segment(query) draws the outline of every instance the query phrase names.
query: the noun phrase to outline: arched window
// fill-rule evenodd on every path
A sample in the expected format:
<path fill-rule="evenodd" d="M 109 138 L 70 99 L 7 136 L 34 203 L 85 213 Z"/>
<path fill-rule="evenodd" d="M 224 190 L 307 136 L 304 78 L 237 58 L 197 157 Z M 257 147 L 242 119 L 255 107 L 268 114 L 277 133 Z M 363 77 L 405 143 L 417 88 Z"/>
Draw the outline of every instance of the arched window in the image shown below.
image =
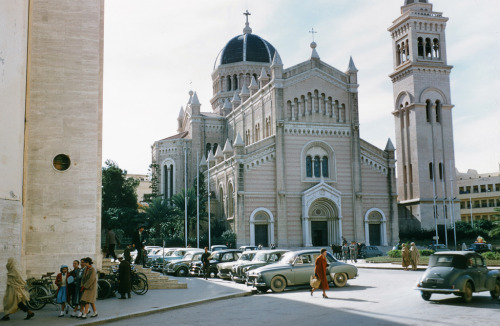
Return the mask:
<path fill-rule="evenodd" d="M 329 170 L 328 162 L 328 158 L 327 156 L 323 156 L 322 161 L 322 176 L 324 177 L 328 177 L 329 175 L 329 173 L 328 168 Z"/>
<path fill-rule="evenodd" d="M 418 55 L 419 57 L 423 57 L 424 55 L 424 48 L 423 39 L 424 38 L 420 37 L 418 39 Z"/>
<path fill-rule="evenodd" d="M 433 164 L 431 161 L 429 164 L 429 176 L 432 181 L 433 178 Z"/>
<path fill-rule="evenodd" d="M 312 177 L 312 160 L 311 156 L 307 156 L 306 159 L 306 177 Z"/>
<path fill-rule="evenodd" d="M 425 48 L 425 52 L 426 58 L 431 59 L 432 57 L 432 47 L 430 38 L 426 38 Z"/>
<path fill-rule="evenodd" d="M 441 108 L 441 104 L 439 100 L 438 100 L 434 103 L 436 104 L 435 111 L 436 122 L 440 123 Z"/>
<path fill-rule="evenodd" d="M 229 91 L 230 91 L 232 90 L 231 83 L 232 85 L 231 80 L 231 76 L 227 76 L 227 86 L 226 90 Z"/>
<path fill-rule="evenodd" d="M 218 145 L 219 144 L 215 143 L 213 145 L 213 149 L 212 149 L 214 156 L 217 150 L 218 146 Z"/>
<path fill-rule="evenodd" d="M 206 154 L 205 154 L 208 158 L 208 155 L 211 149 L 211 145 L 212 144 L 208 143 L 206 145 L 206 152 L 205 150 Z"/>
<path fill-rule="evenodd" d="M 439 41 L 436 37 L 433 41 L 433 56 L 436 58 L 440 58 L 440 50 Z"/>
<path fill-rule="evenodd" d="M 319 156 L 315 156 L 314 159 L 314 177 L 319 178 L 321 176 L 320 167 L 320 158 Z"/>
<path fill-rule="evenodd" d="M 234 215 L 234 198 L 233 187 L 231 183 L 229 183 L 228 186 L 228 216 L 231 217 Z"/>
<path fill-rule="evenodd" d="M 443 168 L 443 164 L 441 163 L 439 163 L 439 176 L 441 181 L 443 178 L 444 173 Z"/>
<path fill-rule="evenodd" d="M 396 48 L 396 57 L 397 61 L 396 64 L 399 65 L 401 64 L 401 54 L 400 45 L 398 44 Z"/>
<path fill-rule="evenodd" d="M 427 100 L 426 103 L 426 118 L 427 122 L 431 122 L 431 113 L 432 105 L 430 100 Z"/>
<path fill-rule="evenodd" d="M 233 89 L 236 90 L 238 89 L 238 77 L 237 75 L 233 75 Z"/>

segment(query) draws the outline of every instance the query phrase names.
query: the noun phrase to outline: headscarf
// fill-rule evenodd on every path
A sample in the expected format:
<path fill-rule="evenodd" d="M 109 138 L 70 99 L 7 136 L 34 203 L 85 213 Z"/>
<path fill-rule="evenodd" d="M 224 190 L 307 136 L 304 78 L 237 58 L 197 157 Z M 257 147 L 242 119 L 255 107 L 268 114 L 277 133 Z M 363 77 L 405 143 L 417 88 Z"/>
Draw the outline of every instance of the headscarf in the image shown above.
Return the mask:
<path fill-rule="evenodd" d="M 5 294 L 3 299 L 4 311 L 6 315 L 14 313 L 18 310 L 18 303 L 21 302 L 26 303 L 30 298 L 28 291 L 26 289 L 26 283 L 23 278 L 20 272 L 16 260 L 11 257 L 8 260 L 6 267 L 7 269 L 7 285 Z"/>

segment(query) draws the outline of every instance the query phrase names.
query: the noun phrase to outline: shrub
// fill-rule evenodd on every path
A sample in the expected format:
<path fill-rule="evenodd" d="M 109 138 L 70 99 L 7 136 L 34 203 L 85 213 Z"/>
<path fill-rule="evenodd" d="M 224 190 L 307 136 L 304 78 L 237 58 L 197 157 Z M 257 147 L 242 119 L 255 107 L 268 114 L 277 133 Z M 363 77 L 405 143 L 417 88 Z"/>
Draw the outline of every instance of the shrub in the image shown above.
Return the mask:
<path fill-rule="evenodd" d="M 392 258 L 401 258 L 401 250 L 392 250 L 388 251 L 387 255 Z"/>
<path fill-rule="evenodd" d="M 492 260 L 500 260 L 500 253 L 494 252 L 484 252 L 486 253 L 482 253 L 482 255 L 485 259 Z"/>
<path fill-rule="evenodd" d="M 434 250 L 424 249 L 423 250 L 419 250 L 421 256 L 429 256 L 433 254 L 434 252 Z"/>

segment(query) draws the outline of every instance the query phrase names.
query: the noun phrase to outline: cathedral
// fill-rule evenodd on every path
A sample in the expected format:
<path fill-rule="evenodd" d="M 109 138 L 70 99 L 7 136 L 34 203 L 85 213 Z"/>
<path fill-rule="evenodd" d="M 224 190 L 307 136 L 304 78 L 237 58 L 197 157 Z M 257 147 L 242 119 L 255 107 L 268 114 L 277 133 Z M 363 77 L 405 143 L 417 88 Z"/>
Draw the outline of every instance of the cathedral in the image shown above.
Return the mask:
<path fill-rule="evenodd" d="M 399 240 L 399 230 L 432 229 L 447 223 L 459 210 L 456 202 L 452 200 L 453 186 L 447 183 L 455 174 L 449 76 L 451 68 L 446 61 L 445 30 L 447 19 L 426 0 L 405 0 L 400 16 L 389 29 L 393 41 L 394 71 L 390 76 L 394 87 L 394 108 L 387 111 L 394 115 L 398 158 L 390 138 L 383 150 L 360 138 L 358 102 L 358 71 L 351 57 L 346 70 L 340 70 L 321 60 L 315 41 L 311 42 L 311 55 L 308 60 L 285 68 L 278 51 L 271 43 L 254 33 L 249 25 L 247 11 L 243 33 L 231 38 L 216 57 L 212 75 L 213 95 L 206 111 L 202 111 L 196 92 L 190 91 L 187 103 L 179 112 L 177 133 L 152 144 L 152 155 L 159 177 L 160 193 L 167 198 L 193 184 L 197 169 L 201 167 L 210 185 L 210 217 L 223 222 L 235 232 L 238 245 L 276 244 L 282 247 L 321 246 L 340 243 L 343 237 L 370 245 L 391 245 Z M 455 205 L 455 214 L 449 209 Z"/>

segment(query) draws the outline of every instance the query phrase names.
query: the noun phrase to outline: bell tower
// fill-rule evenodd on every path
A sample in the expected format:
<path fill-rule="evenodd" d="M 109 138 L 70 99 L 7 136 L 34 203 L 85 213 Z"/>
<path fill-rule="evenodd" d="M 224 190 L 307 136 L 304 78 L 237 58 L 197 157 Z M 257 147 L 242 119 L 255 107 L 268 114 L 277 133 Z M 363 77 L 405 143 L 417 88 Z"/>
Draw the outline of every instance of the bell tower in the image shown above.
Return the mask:
<path fill-rule="evenodd" d="M 394 70 L 389 76 L 393 83 L 394 102 L 393 113 L 395 120 L 397 156 L 397 184 L 399 208 L 399 223 L 401 231 L 416 229 L 436 229 L 440 225 L 451 226 L 452 216 L 459 217 L 459 204 L 453 204 L 453 197 L 458 193 L 454 188 L 455 171 L 452 114 L 453 107 L 451 100 L 449 75 L 453 67 L 447 64 L 445 29 L 448 19 L 440 12 L 433 11 L 433 5 L 427 0 L 406 0 L 401 8 L 401 14 L 388 29 L 392 36 Z"/>

